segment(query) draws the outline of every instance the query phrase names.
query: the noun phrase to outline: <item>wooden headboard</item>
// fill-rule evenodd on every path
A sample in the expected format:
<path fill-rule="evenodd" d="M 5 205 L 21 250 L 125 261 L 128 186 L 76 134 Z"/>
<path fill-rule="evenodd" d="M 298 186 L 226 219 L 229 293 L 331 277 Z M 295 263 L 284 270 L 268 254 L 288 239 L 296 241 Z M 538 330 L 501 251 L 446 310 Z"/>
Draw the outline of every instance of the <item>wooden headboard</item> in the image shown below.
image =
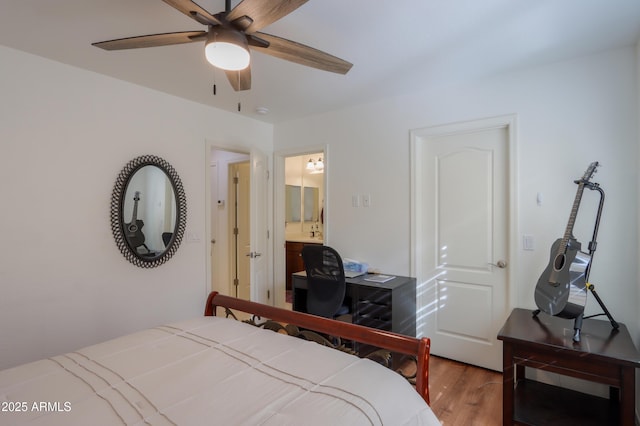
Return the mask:
<path fill-rule="evenodd" d="M 430 339 L 425 337 L 420 339 L 340 321 L 333 320 L 304 313 L 283 309 L 222 295 L 216 292 L 211 292 L 208 297 L 204 314 L 206 316 L 215 316 L 217 307 L 239 311 L 281 323 L 294 325 L 303 329 L 338 337 L 347 341 L 353 341 L 385 349 L 393 353 L 405 354 L 415 358 L 417 365 L 415 384 L 416 390 L 429 405 L 428 371 L 430 351 Z"/>

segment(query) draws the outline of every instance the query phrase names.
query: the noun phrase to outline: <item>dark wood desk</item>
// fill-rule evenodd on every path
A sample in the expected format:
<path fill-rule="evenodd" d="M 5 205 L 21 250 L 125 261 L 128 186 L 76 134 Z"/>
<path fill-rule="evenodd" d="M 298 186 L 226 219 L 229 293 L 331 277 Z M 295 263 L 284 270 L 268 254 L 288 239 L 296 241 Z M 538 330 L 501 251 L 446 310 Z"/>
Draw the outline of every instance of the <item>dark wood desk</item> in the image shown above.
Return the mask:
<path fill-rule="evenodd" d="M 378 283 L 366 281 L 364 276 L 346 279 L 346 297 L 349 301 L 351 309 L 353 323 L 406 335 L 416 337 L 416 278 L 397 276 L 393 279 L 384 283 Z M 302 312 L 306 312 L 306 293 L 307 287 L 306 274 L 304 271 L 292 274 L 292 296 L 293 310 Z"/>
<path fill-rule="evenodd" d="M 581 342 L 576 343 L 572 341 L 574 321 L 551 316 L 541 313 L 534 318 L 531 310 L 514 309 L 497 336 L 503 343 L 503 424 L 552 425 L 578 424 L 583 425 L 605 425 L 612 424 L 635 425 L 635 369 L 640 366 L 640 355 L 634 345 L 625 324 L 621 324 L 616 332 L 608 321 L 589 319 L 583 321 Z M 604 384 L 610 386 L 610 398 L 606 399 L 525 379 L 525 367 L 533 368 Z"/>

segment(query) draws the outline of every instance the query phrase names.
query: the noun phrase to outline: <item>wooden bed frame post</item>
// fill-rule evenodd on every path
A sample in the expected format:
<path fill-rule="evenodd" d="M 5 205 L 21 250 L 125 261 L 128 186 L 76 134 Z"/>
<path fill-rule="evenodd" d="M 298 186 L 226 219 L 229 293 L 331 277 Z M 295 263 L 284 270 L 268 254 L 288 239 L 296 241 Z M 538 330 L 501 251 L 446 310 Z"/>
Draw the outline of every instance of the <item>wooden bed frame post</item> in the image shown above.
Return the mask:
<path fill-rule="evenodd" d="M 419 339 L 390 332 L 325 318 L 304 313 L 292 311 L 222 295 L 217 292 L 211 292 L 208 297 L 204 312 L 204 316 L 216 316 L 218 307 L 240 311 L 251 314 L 262 319 L 267 319 L 281 323 L 294 325 L 301 328 L 341 338 L 348 341 L 355 341 L 387 350 L 394 353 L 401 353 L 415 357 L 417 363 L 416 380 L 415 386 L 417 391 L 429 405 L 429 397 L 428 374 L 430 351 L 430 339 L 425 337 Z"/>

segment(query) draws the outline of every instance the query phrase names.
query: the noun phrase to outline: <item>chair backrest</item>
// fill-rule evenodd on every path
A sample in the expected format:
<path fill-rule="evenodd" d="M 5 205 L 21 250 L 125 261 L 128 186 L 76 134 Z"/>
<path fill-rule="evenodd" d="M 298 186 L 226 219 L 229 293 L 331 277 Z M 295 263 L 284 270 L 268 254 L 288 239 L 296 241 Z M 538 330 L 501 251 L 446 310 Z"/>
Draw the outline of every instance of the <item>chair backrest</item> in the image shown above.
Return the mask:
<path fill-rule="evenodd" d="M 321 245 L 304 245 L 302 252 L 302 256 L 304 261 L 307 278 L 307 312 L 311 314 L 329 318 L 333 318 L 341 307 L 345 298 L 346 286 L 343 263 L 341 258 L 337 251 L 330 247 Z"/>

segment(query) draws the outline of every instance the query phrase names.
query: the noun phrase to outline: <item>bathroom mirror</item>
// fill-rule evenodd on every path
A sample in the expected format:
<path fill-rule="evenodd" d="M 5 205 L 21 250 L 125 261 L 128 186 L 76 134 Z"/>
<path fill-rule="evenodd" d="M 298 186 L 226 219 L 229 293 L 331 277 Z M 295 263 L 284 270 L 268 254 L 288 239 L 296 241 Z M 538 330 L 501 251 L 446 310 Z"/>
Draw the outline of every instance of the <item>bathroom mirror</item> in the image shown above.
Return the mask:
<path fill-rule="evenodd" d="M 301 222 L 301 187 L 293 185 L 285 185 L 285 193 L 286 215 L 285 221 L 288 223 L 297 222 Z"/>
<path fill-rule="evenodd" d="M 180 178 L 171 165 L 161 158 L 151 155 L 145 155 L 136 158 L 128 163 L 120 173 L 114 186 L 111 202 L 111 221 L 112 231 L 117 245 L 127 260 L 140 267 L 150 268 L 159 266 L 173 256 L 181 243 L 186 225 L 186 199 Z"/>
<path fill-rule="evenodd" d="M 304 187 L 304 222 L 315 222 L 319 221 L 319 189 L 316 187 Z"/>
<path fill-rule="evenodd" d="M 285 221 L 288 223 L 304 222 L 313 223 L 319 221 L 319 188 L 315 187 L 303 187 L 292 185 L 285 185 L 285 194 L 286 216 Z"/>

